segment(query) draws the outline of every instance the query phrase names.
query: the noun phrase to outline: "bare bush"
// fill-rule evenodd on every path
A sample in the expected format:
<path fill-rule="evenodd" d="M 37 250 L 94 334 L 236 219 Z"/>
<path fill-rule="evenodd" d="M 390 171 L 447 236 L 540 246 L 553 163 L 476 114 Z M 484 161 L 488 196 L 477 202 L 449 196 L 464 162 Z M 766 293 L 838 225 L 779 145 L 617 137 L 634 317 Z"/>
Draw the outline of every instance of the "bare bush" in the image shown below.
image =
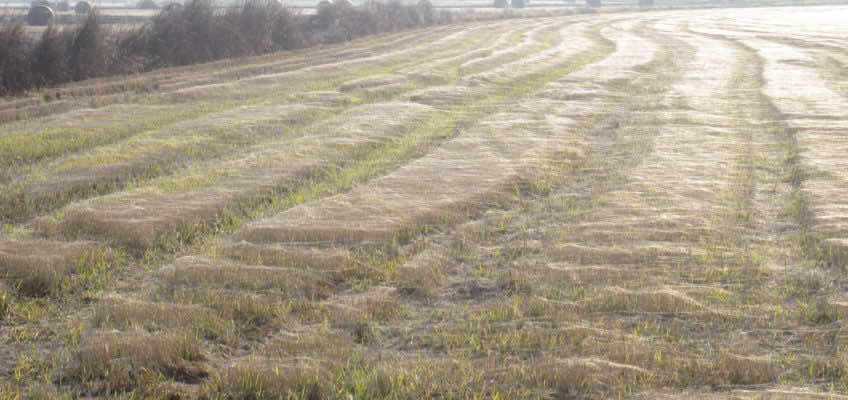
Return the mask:
<path fill-rule="evenodd" d="M 28 69 L 28 54 L 30 54 L 30 43 L 26 40 L 24 28 L 22 23 L 3 25 L 0 29 L 0 70 L 0 94 L 3 94 L 22 91 L 32 86 Z"/>

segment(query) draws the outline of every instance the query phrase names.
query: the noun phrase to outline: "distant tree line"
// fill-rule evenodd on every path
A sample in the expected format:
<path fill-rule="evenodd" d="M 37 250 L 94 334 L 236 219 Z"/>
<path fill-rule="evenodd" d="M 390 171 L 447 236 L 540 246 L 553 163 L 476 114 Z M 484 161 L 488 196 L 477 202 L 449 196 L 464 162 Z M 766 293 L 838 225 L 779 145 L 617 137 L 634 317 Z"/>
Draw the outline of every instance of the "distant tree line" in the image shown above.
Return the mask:
<path fill-rule="evenodd" d="M 315 15 L 296 15 L 275 0 L 247 0 L 236 7 L 218 8 L 209 0 L 192 0 L 182 6 L 165 8 L 147 23 L 137 27 L 117 27 L 102 23 L 95 9 L 78 25 L 49 26 L 37 37 L 27 33 L 23 22 L 0 25 L 0 95 L 16 94 L 32 89 L 96 77 L 137 73 L 163 67 L 186 65 L 228 58 L 257 55 L 276 51 L 298 49 L 316 45 L 342 42 L 369 35 L 452 22 L 453 14 L 446 12 L 436 12 L 427 0 L 415 5 L 404 5 L 396 1 L 385 3 L 374 2 L 362 7 L 354 7 L 346 1 L 322 2 Z"/>

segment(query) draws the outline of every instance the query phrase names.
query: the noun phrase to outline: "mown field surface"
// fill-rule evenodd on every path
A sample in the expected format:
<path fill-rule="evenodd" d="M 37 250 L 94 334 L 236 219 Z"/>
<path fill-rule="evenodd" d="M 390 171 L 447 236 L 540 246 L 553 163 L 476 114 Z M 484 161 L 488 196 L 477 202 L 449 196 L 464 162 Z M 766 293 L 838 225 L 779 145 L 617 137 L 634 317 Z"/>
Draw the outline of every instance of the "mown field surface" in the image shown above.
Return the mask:
<path fill-rule="evenodd" d="M 0 380 L 0 398 L 405 399 L 437 398 L 848 399 L 848 393 L 848 137 L 848 7 L 689 10 L 589 15 L 460 24 L 382 36 L 341 45 L 79 83 L 0 102 Z"/>

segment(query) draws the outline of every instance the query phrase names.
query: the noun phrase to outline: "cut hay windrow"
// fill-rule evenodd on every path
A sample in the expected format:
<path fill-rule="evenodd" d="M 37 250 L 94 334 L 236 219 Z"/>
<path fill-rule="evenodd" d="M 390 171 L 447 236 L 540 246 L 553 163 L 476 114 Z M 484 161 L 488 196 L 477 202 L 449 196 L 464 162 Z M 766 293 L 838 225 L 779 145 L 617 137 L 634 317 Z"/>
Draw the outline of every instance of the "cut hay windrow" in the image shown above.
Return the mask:
<path fill-rule="evenodd" d="M 276 296 L 284 300 L 323 299 L 332 291 L 331 276 L 313 271 L 282 267 L 270 267 L 245 265 L 229 261 L 190 256 L 177 259 L 174 263 L 166 267 L 168 283 L 175 292 L 197 289 L 233 289 Z M 175 298 L 180 298 L 180 293 L 174 293 Z"/>
<path fill-rule="evenodd" d="M 227 321 L 218 316 L 214 310 L 202 306 L 159 302 L 129 301 L 117 298 L 109 298 L 99 302 L 92 318 L 92 324 L 94 328 L 121 331 L 129 331 L 142 330 L 153 333 L 159 333 L 176 330 L 192 331 L 203 339 L 219 341 L 225 343 L 234 343 L 237 329 L 231 321 Z"/>
<path fill-rule="evenodd" d="M 240 146 L 250 144 L 263 138 L 262 132 L 272 134 L 281 130 L 270 125 L 275 118 L 288 127 L 298 121 L 288 121 L 285 116 L 268 117 L 264 123 L 267 127 L 260 132 L 244 120 L 241 127 L 229 129 L 216 128 L 206 132 L 199 132 L 198 129 L 232 119 L 236 116 L 241 119 L 256 113 L 269 115 L 274 109 L 293 110 L 299 108 L 296 104 L 275 106 L 245 106 L 191 120 L 182 121 L 168 127 L 136 135 L 113 145 L 96 147 L 90 151 L 79 155 L 70 155 L 54 162 L 46 167 L 28 171 L 29 178 L 6 177 L 13 182 L 6 185 L 8 189 L 0 201 L 4 204 L 2 213 L 6 218 L 18 220 L 25 219 L 40 211 L 48 211 L 69 201 L 97 194 L 105 194 L 123 186 L 126 182 L 142 180 L 169 173 L 175 168 L 184 167 L 196 160 L 208 159 L 216 155 L 214 148 L 223 148 L 226 144 Z M 400 92 L 422 83 L 407 80 L 401 76 L 388 74 L 353 80 L 340 86 L 342 90 L 366 87 L 384 91 L 392 86 L 384 83 L 398 77 L 403 83 L 397 85 Z M 335 92 L 326 92 L 327 95 L 314 96 L 309 94 L 298 95 L 296 99 L 313 108 L 317 106 L 346 107 L 354 99 Z M 251 135 L 241 140 L 236 139 L 240 132 Z M 441 62 L 430 66 L 446 67 L 451 63 Z M 222 136 L 225 140 L 213 140 L 218 136 Z M 452 60 L 454 66 L 462 60 Z M 155 141 L 150 138 L 163 138 Z"/>
<path fill-rule="evenodd" d="M 388 51 L 399 47 L 407 49 L 409 40 L 414 36 L 418 42 L 427 42 L 430 37 L 438 38 L 463 31 L 460 27 L 446 27 L 430 30 L 424 34 L 417 32 L 407 32 L 355 41 L 344 46 L 330 46 L 320 49 L 311 49 L 299 51 L 279 53 L 235 60 L 230 59 L 198 65 L 170 68 L 147 72 L 136 77 L 104 78 L 70 83 L 24 99 L 0 99 L 0 123 L 30 118 L 35 118 L 68 111 L 112 104 L 118 102 L 136 101 L 139 96 L 148 96 L 150 92 L 170 91 L 227 79 L 237 79 L 275 71 L 290 71 L 316 65 L 337 62 L 341 58 L 369 57 L 381 50 Z"/>
<path fill-rule="evenodd" d="M 527 36 L 525 32 L 538 32 L 541 26 L 551 27 L 554 23 L 538 23 L 530 27 L 519 30 L 511 30 L 500 33 L 497 40 L 489 43 L 490 35 L 486 35 L 487 40 L 482 42 L 471 51 L 467 51 L 462 47 L 457 47 L 459 51 L 435 56 L 429 61 L 402 69 L 394 73 L 354 79 L 341 84 L 340 91 L 357 91 L 364 94 L 373 94 L 381 90 L 390 90 L 394 88 L 410 88 L 410 84 L 415 81 L 449 83 L 453 79 L 462 75 L 468 75 L 470 71 L 464 71 L 461 66 L 470 61 L 485 60 L 485 66 L 481 66 L 481 70 L 498 67 L 498 57 L 494 57 L 493 49 L 498 49 L 501 54 L 520 55 L 535 50 L 534 46 L 524 46 L 527 42 L 534 39 Z M 520 40 L 514 43 L 510 39 L 519 33 L 523 33 Z"/>
<path fill-rule="evenodd" d="M 330 82 L 328 89 L 338 84 L 332 82 L 357 71 L 365 75 L 373 74 L 374 70 L 401 69 L 403 61 L 414 64 L 415 57 L 429 57 L 435 54 L 425 41 L 425 45 L 415 46 L 384 55 L 367 57 L 361 60 L 336 63 L 321 67 L 306 67 L 289 73 L 264 75 L 256 83 L 250 79 L 239 80 L 235 83 L 209 85 L 202 87 L 194 87 L 191 91 L 168 92 L 157 94 L 143 101 L 143 105 L 105 107 L 98 109 L 83 110 L 46 118 L 35 123 L 14 123 L 7 127 L 0 128 L 0 167 L 16 167 L 105 144 L 109 144 L 152 129 L 158 129 L 163 125 L 260 102 L 269 99 L 284 99 L 309 87 L 320 88 Z M 465 33 L 453 39 L 456 43 L 448 48 L 447 52 L 456 51 L 455 47 L 472 46 L 477 42 L 468 40 Z M 114 127 L 124 121 L 142 121 L 142 124 L 128 124 L 120 129 Z M 173 101 L 180 101 L 179 113 L 173 113 Z M 228 87 L 223 93 L 217 89 L 207 90 L 213 88 Z M 441 48 L 449 43 L 439 41 Z"/>
<path fill-rule="evenodd" d="M 721 206 L 720 191 L 705 188 L 721 188 L 728 178 L 726 167 L 732 165 L 738 148 L 745 143 L 734 130 L 741 130 L 741 116 L 728 119 L 724 114 L 728 111 L 715 105 L 734 100 L 731 85 L 736 78 L 734 59 L 738 58 L 731 47 L 718 41 L 679 32 L 673 24 L 659 27 L 664 35 L 677 35 L 694 49 L 690 55 L 685 48 L 678 48 L 673 54 L 676 59 L 649 60 L 642 56 L 642 65 L 653 64 L 661 68 L 675 70 L 679 78 L 672 80 L 654 75 L 633 73 L 634 64 L 629 68 L 615 65 L 626 59 L 607 58 L 608 73 L 599 67 L 597 88 L 585 89 L 614 98 L 622 98 L 622 90 L 633 92 L 640 84 L 649 96 L 658 81 L 663 88 L 662 95 L 644 104 L 636 100 L 629 104 L 633 116 L 610 127 L 615 136 L 641 136 L 650 143 L 639 165 L 627 172 L 628 184 L 603 195 L 590 218 L 570 226 L 568 230 L 571 239 L 549 249 L 552 262 L 566 262 L 572 265 L 594 265 L 606 268 L 637 268 L 642 265 L 678 265 L 704 253 L 701 244 L 715 233 L 710 216 L 718 213 Z M 662 110 L 663 116 L 657 117 L 642 113 L 649 110 Z M 706 69 L 688 69 L 689 65 L 706 65 Z M 631 36 L 628 40 L 638 40 L 638 36 Z M 620 83 L 629 76 L 629 83 Z"/>
<path fill-rule="evenodd" d="M 403 338 L 415 342 L 398 353 L 407 355 L 423 346 L 457 357 L 504 360 L 540 354 L 571 359 L 596 360 L 592 365 L 625 368 L 676 386 L 693 385 L 690 370 L 712 383 L 777 385 L 778 370 L 795 373 L 796 365 L 774 363 L 773 340 L 746 336 L 762 323 L 761 315 L 781 309 L 762 295 L 762 254 L 756 244 L 772 233 L 762 228 L 775 224 L 773 206 L 756 200 L 766 196 L 774 178 L 751 174 L 760 164 L 750 163 L 751 154 L 771 158 L 777 138 L 750 128 L 763 122 L 740 112 L 757 107 L 755 63 L 729 43 L 679 32 L 672 20 L 672 29 L 647 28 L 646 37 L 661 39 L 674 36 L 680 40 L 657 40 L 657 57 L 610 69 L 611 80 L 602 68 L 594 81 L 581 83 L 570 77 L 549 86 L 535 106 L 544 105 L 551 121 L 592 121 L 591 112 L 602 116 L 591 129 L 575 132 L 589 146 L 585 162 L 548 197 L 525 205 L 526 209 L 493 213 L 483 219 L 484 229 L 468 226 L 446 235 L 432 235 L 435 252 L 402 266 L 394 283 L 400 299 L 407 295 L 415 306 L 426 308 L 419 317 L 393 325 L 412 333 Z M 616 374 L 585 373 L 591 378 L 573 380 L 573 365 L 548 363 L 545 378 L 559 394 L 594 393 L 616 387 L 616 383 L 600 381 Z M 604 332 L 565 335 L 567 339 L 539 339 L 539 327 L 563 328 L 577 325 Z M 746 199 L 762 209 L 750 214 L 754 227 L 743 222 Z M 717 342 L 734 349 L 728 354 L 715 352 Z M 698 114 L 694 122 L 686 119 L 688 113 Z"/>
<path fill-rule="evenodd" d="M 575 23 L 556 30 L 543 32 L 546 37 L 544 41 L 549 43 L 547 47 L 540 49 L 526 60 L 519 59 L 497 67 L 489 71 L 481 72 L 461 77 L 457 85 L 426 88 L 413 91 L 407 95 L 410 101 L 429 105 L 446 110 L 469 103 L 472 99 L 490 96 L 503 96 L 498 91 L 509 87 L 504 84 L 512 80 L 524 77 L 544 74 L 544 72 L 553 68 L 567 66 L 570 58 L 591 51 L 594 42 L 599 40 L 609 44 L 608 40 L 604 38 L 600 39 L 595 38 L 593 30 L 594 25 Z M 574 40 L 575 36 L 584 40 Z"/>
<path fill-rule="evenodd" d="M 214 224 L 221 219 L 241 216 L 247 204 L 277 195 L 282 195 L 323 174 L 334 173 L 343 163 L 400 138 L 410 130 L 423 123 L 434 111 L 426 106 L 406 103 L 389 103 L 354 108 L 331 120 L 311 128 L 309 134 L 271 144 L 246 156 L 212 165 L 202 170 L 189 170 L 181 176 L 164 177 L 136 190 L 98 198 L 70 206 L 58 226 L 59 231 L 72 237 L 93 235 L 113 243 L 139 249 L 150 248 L 163 234 L 196 224 Z"/>
<path fill-rule="evenodd" d="M 491 36 L 483 43 L 477 46 L 472 51 L 464 51 L 452 56 L 429 60 L 418 65 L 409 67 L 400 73 L 412 79 L 421 79 L 448 82 L 455 75 L 460 75 L 461 71 L 457 65 L 462 65 L 471 61 L 491 56 L 495 52 L 514 46 L 514 37 L 533 28 L 533 26 L 520 30 L 514 30 L 498 32 L 496 39 L 492 40 Z"/>
<path fill-rule="evenodd" d="M 181 230 L 197 231 L 193 224 L 206 224 L 240 215 L 244 212 L 242 206 L 232 209 L 235 204 L 262 200 L 264 193 L 282 193 L 335 165 L 334 160 L 344 160 L 345 154 L 338 153 L 342 149 L 363 151 L 385 139 L 398 138 L 406 133 L 397 128 L 423 123 L 419 118 L 432 111 L 428 106 L 409 104 L 398 109 L 399 105 L 386 104 L 373 106 L 374 114 L 353 116 L 353 121 L 344 121 L 345 117 L 339 118 L 331 140 L 318 135 L 309 135 L 297 141 L 280 143 L 287 150 L 280 154 L 277 150 L 261 151 L 253 156 L 232 161 L 229 168 L 218 166 L 205 170 L 188 171 L 183 176 L 154 181 L 146 189 L 142 187 L 133 194 L 129 193 L 97 199 L 71 207 L 58 225 L 58 232 L 63 235 L 108 238 L 111 242 L 139 249 L 151 248 L 165 233 Z M 533 76 L 537 71 L 567 63 L 567 56 L 578 52 L 562 54 L 563 59 L 547 59 L 536 69 L 531 69 L 525 76 Z M 403 121 L 397 119 L 399 112 L 411 111 L 419 116 Z M 379 141 L 358 144 L 357 135 L 363 135 Z M 321 132 L 321 125 L 309 129 L 313 133 Z M 346 139 L 341 136 L 349 129 L 350 136 Z M 355 115 L 358 110 L 354 109 L 344 115 Z M 392 113 L 395 120 L 391 123 L 386 122 Z M 523 74 L 513 74 L 512 79 L 519 79 Z M 378 110 L 383 110 L 385 116 L 380 118 Z M 323 158 L 333 154 L 331 161 Z M 361 132 L 360 128 L 370 130 L 375 131 Z M 305 149 L 298 149 L 298 145 L 305 145 Z M 285 159 L 283 164 L 273 164 Z M 48 233 L 55 228 L 47 227 Z"/>
<path fill-rule="evenodd" d="M 443 144 L 432 153 L 348 193 L 320 200 L 290 209 L 274 217 L 251 224 L 235 237 L 259 244 L 276 243 L 317 243 L 333 246 L 387 245 L 394 241 L 403 241 L 409 233 L 468 219 L 481 211 L 504 204 L 508 201 L 523 171 L 538 162 L 544 151 L 552 151 L 561 147 L 562 138 L 553 136 L 545 130 L 530 127 L 539 123 L 538 117 L 526 112 L 498 114 L 461 133 L 458 137 Z"/>
<path fill-rule="evenodd" d="M 846 132 L 848 37 L 848 6 L 660 10 L 464 24 L 386 36 L 386 40 L 320 48 L 314 65 L 304 51 L 163 70 L 149 76 L 169 88 L 128 94 L 115 79 L 80 84 L 77 89 L 115 90 L 115 97 L 95 96 L 85 119 L 108 126 L 97 115 L 107 97 L 124 106 L 121 117 L 133 121 L 129 106 L 181 108 L 226 102 L 228 106 L 139 131 L 124 138 L 20 164 L 0 184 L 18 188 L 24 199 L 67 202 L 62 206 L 32 204 L 31 219 L 0 224 L 0 371 L 0 398 L 107 398 L 266 399 L 289 398 L 472 399 L 594 399 L 843 398 L 848 391 L 845 262 L 848 258 Z M 4 125 L 9 132 L 63 119 L 55 115 Z M 41 107 L 23 98 L 12 107 Z"/>
<path fill-rule="evenodd" d="M 398 72 L 421 63 L 421 59 L 437 56 L 450 57 L 465 48 L 470 49 L 489 38 L 495 32 L 522 29 L 501 24 L 497 24 L 490 27 L 461 31 L 443 38 L 415 46 L 403 48 L 386 54 L 373 54 L 367 57 L 350 60 L 336 60 L 336 62 L 310 66 L 291 71 L 261 74 L 244 78 L 237 81 L 221 80 L 204 85 L 198 85 L 173 91 L 162 96 L 169 102 L 182 102 L 204 97 L 226 98 L 247 91 L 254 95 L 262 93 L 266 95 L 284 90 L 290 94 L 316 85 L 329 84 L 335 85 L 342 83 L 345 78 L 368 76 L 383 73 Z M 358 75 L 351 71 L 362 71 Z"/>
<path fill-rule="evenodd" d="M 229 59 L 187 68 L 176 76 L 161 76 L 165 81 L 160 84 L 160 89 L 167 91 L 224 81 L 274 73 L 279 73 L 339 62 L 339 60 L 352 60 L 372 57 L 377 54 L 389 54 L 399 51 L 408 51 L 409 41 L 414 40 L 421 46 L 433 47 L 433 43 L 442 43 L 467 38 L 468 35 L 486 27 L 477 25 L 466 29 L 456 26 L 446 26 L 424 32 L 405 32 L 388 35 L 379 39 L 370 38 L 341 46 L 327 46 L 327 48 L 309 49 L 288 52 L 276 53 L 262 56 L 252 57 L 250 64 Z"/>
<path fill-rule="evenodd" d="M 544 166 L 547 157 L 560 151 L 579 150 L 567 145 L 576 126 L 574 118 L 570 123 L 562 121 L 554 127 L 536 111 L 535 102 L 525 100 L 529 105 L 503 104 L 505 108 L 514 109 L 512 113 L 498 113 L 483 119 L 431 153 L 348 193 L 307 203 L 283 212 L 272 218 L 254 222 L 235 235 L 234 241 L 243 240 L 261 248 L 250 251 L 250 245 L 241 244 L 234 246 L 245 254 L 276 259 L 290 259 L 298 264 L 314 261 L 325 264 L 311 246 L 318 245 L 335 253 L 337 248 L 386 248 L 396 243 L 403 243 L 422 232 L 468 220 L 484 211 L 511 203 L 519 188 L 529 183 L 521 181 L 531 178 L 533 170 Z M 646 60 L 630 58 L 632 65 L 649 62 L 652 58 Z M 624 48 L 609 55 L 615 59 L 620 52 L 630 52 Z M 557 62 L 556 58 L 541 57 L 548 63 Z M 648 41 L 643 39 L 642 48 L 649 48 Z M 583 71 L 594 68 L 595 64 L 583 67 Z M 295 244 L 292 248 L 278 247 L 286 244 Z M 238 250 L 230 253 L 238 258 Z M 562 81 L 574 80 L 570 76 Z"/>
<path fill-rule="evenodd" d="M 199 161 L 229 155 L 262 141 L 275 140 L 294 134 L 294 130 L 330 112 L 324 107 L 296 105 L 261 105 L 240 107 L 234 110 L 176 123 L 167 127 L 140 134 L 110 146 L 101 146 L 89 152 L 62 158 L 48 167 L 30 173 L 28 178 L 6 185 L 6 190 L 0 197 L 0 219 L 23 220 L 39 213 L 52 210 L 76 199 L 109 193 L 131 182 L 139 182 L 169 173 Z"/>
<path fill-rule="evenodd" d="M 7 128 L 6 132 L 0 132 L 0 165 L 3 169 L 3 179 L 9 179 L 8 174 L 31 163 L 96 146 L 115 142 L 145 131 L 156 129 L 175 122 L 194 118 L 232 106 L 225 103 L 214 104 L 202 104 L 183 107 L 177 110 L 164 105 L 133 105 L 119 104 L 96 110 L 81 110 L 26 123 L 15 123 Z"/>
<path fill-rule="evenodd" d="M 0 244 L 0 280 L 22 296 L 33 297 L 55 297 L 71 293 L 80 293 L 86 290 L 95 289 L 107 281 L 112 271 L 122 265 L 122 256 L 115 252 L 93 242 L 63 242 L 34 239 L 1 239 Z"/>
<path fill-rule="evenodd" d="M 514 46 L 504 47 L 491 52 L 488 56 L 468 61 L 459 65 L 459 74 L 466 75 L 472 74 L 490 69 L 492 65 L 500 65 L 509 63 L 521 58 L 524 53 L 535 53 L 539 50 L 545 47 L 544 39 L 552 32 L 561 30 L 563 28 L 561 22 L 557 22 L 539 23 L 530 30 L 521 33 L 521 36 L 517 39 L 518 44 Z M 498 38 L 505 43 L 494 42 L 500 46 L 506 44 L 516 39 L 510 36 Z"/>
<path fill-rule="evenodd" d="M 802 50 L 786 45 L 763 40 L 745 39 L 742 43 L 756 50 L 765 61 L 764 79 L 765 83 L 763 90 L 780 113 L 781 122 L 792 131 L 798 147 L 802 183 L 800 189 L 806 201 L 807 222 L 810 235 L 818 241 L 810 251 L 822 262 L 841 269 L 848 267 L 848 197 L 844 196 L 848 188 L 848 138 L 845 133 L 848 128 L 848 117 L 844 112 L 848 107 L 848 98 L 835 92 L 826 85 L 815 68 L 815 61 L 810 55 Z"/>

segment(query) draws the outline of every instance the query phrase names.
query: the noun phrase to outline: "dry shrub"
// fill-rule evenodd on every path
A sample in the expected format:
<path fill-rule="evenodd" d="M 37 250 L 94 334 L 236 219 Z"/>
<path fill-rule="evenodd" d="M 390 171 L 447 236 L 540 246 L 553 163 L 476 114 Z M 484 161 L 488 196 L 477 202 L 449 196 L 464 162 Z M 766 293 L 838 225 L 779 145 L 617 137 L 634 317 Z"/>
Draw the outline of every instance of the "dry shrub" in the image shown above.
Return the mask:
<path fill-rule="evenodd" d="M 68 81 L 71 77 L 66 67 L 67 52 L 69 47 L 69 41 L 73 39 L 68 33 L 70 31 L 64 31 L 54 26 L 49 26 L 42 34 L 40 39 L 32 51 L 29 63 L 32 76 L 33 84 L 38 87 L 51 85 L 57 83 Z"/>
<path fill-rule="evenodd" d="M 109 394 L 132 391 L 138 389 L 149 379 L 151 374 L 159 375 L 181 382 L 193 383 L 207 376 L 203 362 L 207 359 L 202 353 L 198 339 L 194 335 L 178 332 L 154 335 L 144 332 L 113 333 L 97 334 L 85 338 L 78 348 L 69 356 L 62 371 L 64 380 L 88 383 L 94 393 Z"/>
<path fill-rule="evenodd" d="M 101 23 L 97 12 L 90 12 L 81 25 L 75 28 L 67 53 L 67 68 L 73 80 L 82 80 L 107 75 L 110 68 L 112 47 L 109 41 L 109 34 Z"/>
<path fill-rule="evenodd" d="M 716 368 L 720 375 L 728 384 L 735 385 L 754 385 L 772 383 L 777 381 L 779 370 L 778 366 L 773 360 L 766 358 L 756 358 L 739 356 L 726 353 L 720 356 L 716 363 Z"/>
<path fill-rule="evenodd" d="M 438 266 L 432 265 L 410 268 L 402 268 L 399 272 L 397 285 L 399 293 L 408 296 L 421 298 L 425 299 L 434 297 L 438 295 L 439 286 L 443 279 L 443 275 Z"/>
<path fill-rule="evenodd" d="M 4 95 L 24 90 L 31 87 L 28 58 L 31 51 L 31 43 L 27 40 L 23 23 L 16 23 L 14 24 L 5 24 L 0 27 L 0 67 L 0 95 Z"/>
<path fill-rule="evenodd" d="M 350 334 L 354 342 L 360 344 L 369 344 L 376 343 L 380 335 L 380 330 L 376 325 L 369 317 L 369 315 L 358 310 L 341 307 L 337 307 L 332 310 L 330 317 L 330 322 L 333 328 L 342 330 Z"/>
<path fill-rule="evenodd" d="M 4 55 L 0 60 L 0 95 L 14 94 L 32 88 L 45 87 L 72 81 L 108 75 L 113 71 L 115 45 L 112 39 L 112 33 L 103 26 L 96 12 L 91 12 L 80 25 L 60 28 L 51 25 L 34 41 L 26 38 L 21 24 L 4 25 L 0 30 L 0 54 Z"/>

